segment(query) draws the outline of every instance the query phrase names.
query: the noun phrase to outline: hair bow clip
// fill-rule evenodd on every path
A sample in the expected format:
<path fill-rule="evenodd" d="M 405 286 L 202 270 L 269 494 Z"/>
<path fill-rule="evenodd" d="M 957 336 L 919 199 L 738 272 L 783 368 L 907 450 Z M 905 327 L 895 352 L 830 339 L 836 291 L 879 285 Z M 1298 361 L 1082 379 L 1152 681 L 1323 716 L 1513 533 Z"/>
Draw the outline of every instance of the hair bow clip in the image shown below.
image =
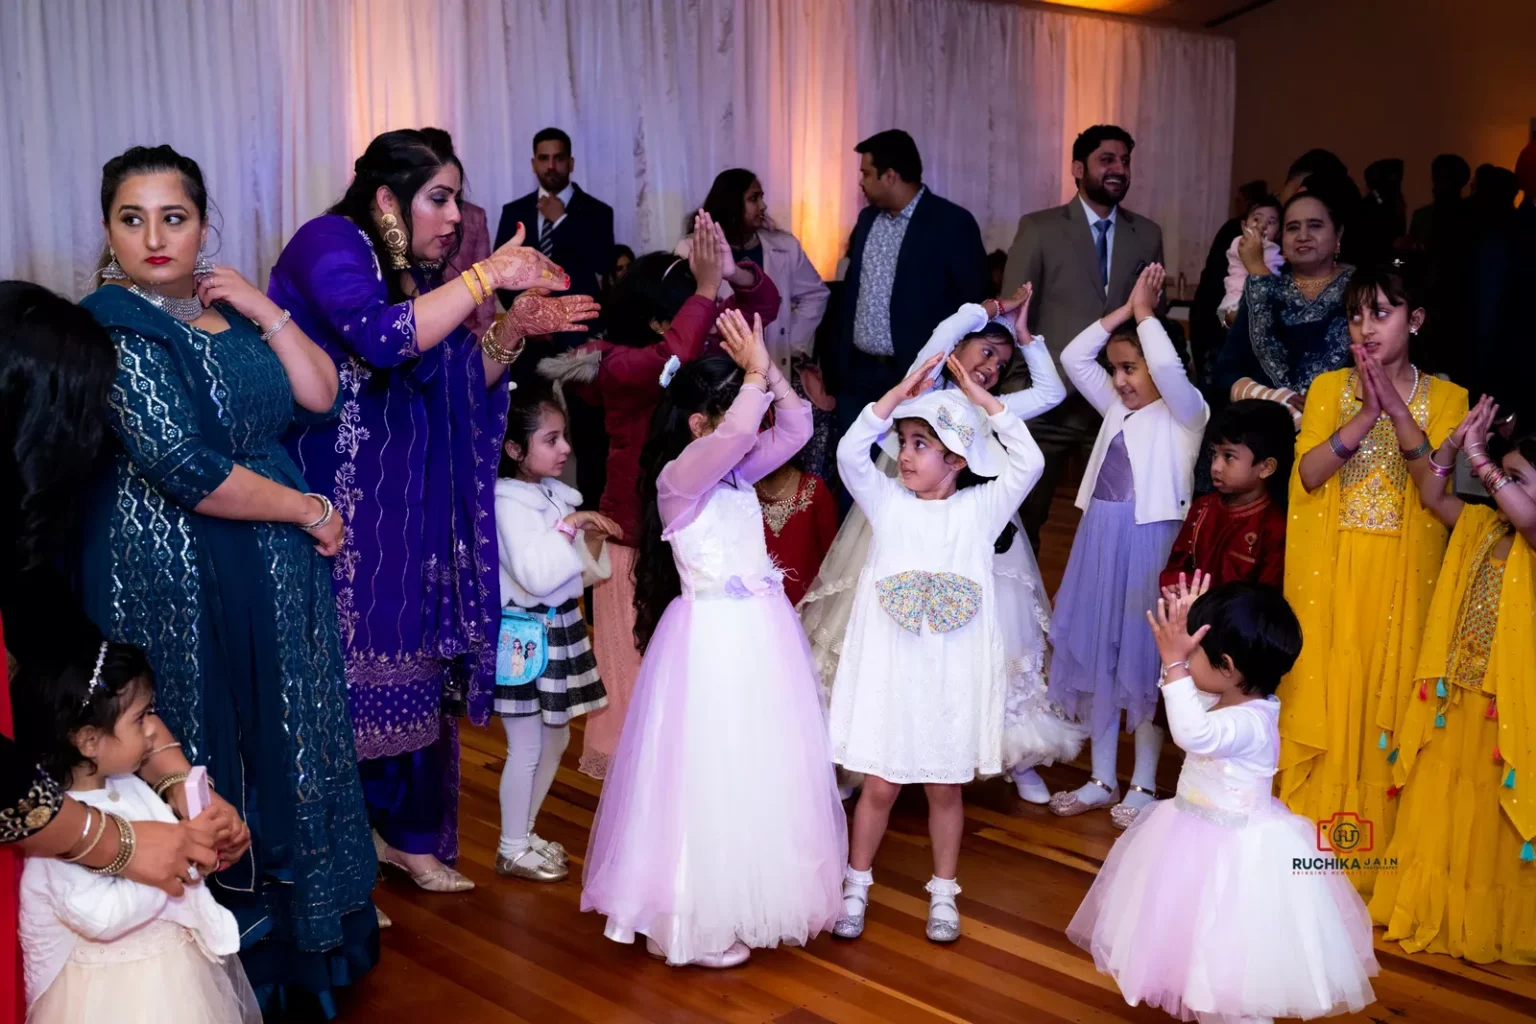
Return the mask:
<path fill-rule="evenodd" d="M 681 367 L 681 361 L 675 354 L 669 357 L 663 368 L 659 381 L 660 386 L 664 388 L 668 387 Z"/>
<path fill-rule="evenodd" d="M 958 437 L 963 447 L 970 448 L 975 435 L 975 430 L 970 426 L 957 423 L 950 415 L 947 407 L 940 406 L 937 416 L 937 425 L 942 429 L 953 431 Z"/>
<path fill-rule="evenodd" d="M 1391 260 L 1391 266 L 1397 269 L 1401 269 L 1405 267 L 1405 262 L 1401 257 L 1396 257 Z"/>
<path fill-rule="evenodd" d="M 93 671 L 88 684 L 86 694 L 81 703 L 82 708 L 88 706 L 98 691 L 106 689 L 101 675 L 104 663 L 108 650 L 109 642 L 104 640 L 101 644 Z"/>

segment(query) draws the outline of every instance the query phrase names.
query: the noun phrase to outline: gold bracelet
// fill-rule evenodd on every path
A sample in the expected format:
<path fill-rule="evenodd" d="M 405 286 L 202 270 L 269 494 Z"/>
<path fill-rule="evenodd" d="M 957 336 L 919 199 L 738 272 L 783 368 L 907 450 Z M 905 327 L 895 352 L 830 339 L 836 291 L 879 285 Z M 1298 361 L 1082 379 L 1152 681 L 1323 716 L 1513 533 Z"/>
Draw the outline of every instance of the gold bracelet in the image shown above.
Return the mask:
<path fill-rule="evenodd" d="M 88 817 L 86 829 L 88 834 L 92 823 L 90 817 L 93 810 L 99 818 L 99 822 L 94 839 L 90 841 L 80 853 L 72 857 L 63 858 L 63 863 L 75 863 L 80 861 L 91 853 L 100 842 L 106 830 L 107 823 L 107 817 L 105 813 L 88 806 L 86 809 Z"/>
<path fill-rule="evenodd" d="M 164 777 L 155 784 L 154 789 L 155 795 L 163 800 L 167 799 L 166 794 L 174 785 L 185 782 L 189 777 L 189 771 L 178 771 Z"/>
<path fill-rule="evenodd" d="M 468 289 L 474 302 L 478 306 L 484 302 L 484 294 L 475 277 L 469 271 L 465 271 L 460 274 L 462 280 Z"/>
<path fill-rule="evenodd" d="M 484 269 L 483 262 L 477 262 L 471 267 L 481 284 L 483 293 L 487 299 L 493 296 L 494 290 L 492 282 L 488 272 Z"/>
<path fill-rule="evenodd" d="M 151 750 L 146 756 L 146 760 L 166 750 L 176 748 L 182 748 L 182 743 L 174 741 L 162 745 Z"/>
<path fill-rule="evenodd" d="M 125 871 L 132 861 L 135 852 L 136 838 L 132 824 L 121 816 L 110 812 L 106 815 L 118 829 L 119 847 L 117 854 L 109 864 L 100 868 L 87 868 L 91 873 L 99 875 L 120 875 Z"/>
<path fill-rule="evenodd" d="M 523 349 L 525 339 L 519 338 L 513 348 L 508 348 L 500 343 L 495 334 L 505 319 L 494 322 L 481 337 L 482 350 L 492 359 L 505 365 L 509 365 L 517 359 Z"/>

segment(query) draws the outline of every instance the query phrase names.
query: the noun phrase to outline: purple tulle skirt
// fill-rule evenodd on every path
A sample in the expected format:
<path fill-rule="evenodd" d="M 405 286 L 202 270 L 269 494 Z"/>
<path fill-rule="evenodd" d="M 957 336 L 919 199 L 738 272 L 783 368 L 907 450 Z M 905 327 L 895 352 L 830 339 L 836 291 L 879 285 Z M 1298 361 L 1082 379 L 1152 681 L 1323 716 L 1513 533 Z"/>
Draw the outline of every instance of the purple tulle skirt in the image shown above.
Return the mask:
<path fill-rule="evenodd" d="M 656 942 L 675 965 L 725 950 L 738 940 L 752 947 L 803 943 L 833 923 L 842 912 L 841 883 L 847 856 L 845 815 L 837 792 L 824 715 L 808 646 L 798 619 L 781 591 L 754 598 L 675 600 L 665 612 L 643 660 L 618 747 L 608 769 L 588 848 L 581 907 L 607 916 L 606 935 L 624 943 L 642 933 Z"/>
<path fill-rule="evenodd" d="M 1097 735 L 1124 710 L 1127 731 L 1152 718 L 1158 701 L 1157 686 L 1160 662 L 1145 613 L 1156 607 L 1159 577 L 1183 523 L 1176 520 L 1136 524 L 1133 501 L 1116 502 L 1094 499 L 1080 522 L 1054 608 L 1050 636 L 1053 652 L 1048 694 L 1071 718 L 1089 724 L 1092 735 Z"/>
<path fill-rule="evenodd" d="M 1151 804 L 1116 843 L 1066 932 L 1069 939 L 1091 953 L 1100 971 L 1113 976 L 1128 1004 L 1146 1003 L 1188 1022 L 1203 1014 L 1237 1017 L 1317 1017 L 1362 1009 L 1375 999 L 1369 979 L 1377 973 L 1368 911 L 1344 873 L 1312 870 L 1320 854 L 1312 821 L 1290 814 L 1279 801 L 1270 801 L 1243 826 L 1217 823 L 1167 800 Z"/>

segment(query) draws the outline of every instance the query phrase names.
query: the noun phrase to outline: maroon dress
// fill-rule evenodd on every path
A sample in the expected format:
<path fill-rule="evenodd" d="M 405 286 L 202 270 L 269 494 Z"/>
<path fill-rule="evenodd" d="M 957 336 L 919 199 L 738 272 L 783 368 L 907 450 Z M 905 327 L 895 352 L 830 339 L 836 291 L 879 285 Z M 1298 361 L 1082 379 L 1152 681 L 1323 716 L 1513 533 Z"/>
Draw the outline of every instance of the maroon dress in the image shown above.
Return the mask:
<path fill-rule="evenodd" d="M 790 497 L 777 501 L 767 501 L 760 496 L 768 552 L 778 566 L 785 571 L 784 590 L 792 605 L 797 605 L 815 578 L 838 530 L 836 503 L 824 481 L 814 474 L 802 473 L 797 489 Z"/>

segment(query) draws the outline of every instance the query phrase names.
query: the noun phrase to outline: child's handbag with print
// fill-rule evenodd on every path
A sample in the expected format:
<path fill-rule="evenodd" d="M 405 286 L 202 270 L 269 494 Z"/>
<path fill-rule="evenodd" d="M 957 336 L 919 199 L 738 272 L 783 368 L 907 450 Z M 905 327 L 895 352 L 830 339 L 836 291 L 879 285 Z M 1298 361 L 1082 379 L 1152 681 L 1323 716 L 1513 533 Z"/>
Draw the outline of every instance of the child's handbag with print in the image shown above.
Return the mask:
<path fill-rule="evenodd" d="M 542 677 L 548 664 L 548 629 L 555 623 L 556 611 L 550 608 L 544 615 L 537 615 L 528 610 L 512 606 L 503 609 L 498 641 L 496 672 L 496 687 L 517 687 L 535 682 Z"/>

